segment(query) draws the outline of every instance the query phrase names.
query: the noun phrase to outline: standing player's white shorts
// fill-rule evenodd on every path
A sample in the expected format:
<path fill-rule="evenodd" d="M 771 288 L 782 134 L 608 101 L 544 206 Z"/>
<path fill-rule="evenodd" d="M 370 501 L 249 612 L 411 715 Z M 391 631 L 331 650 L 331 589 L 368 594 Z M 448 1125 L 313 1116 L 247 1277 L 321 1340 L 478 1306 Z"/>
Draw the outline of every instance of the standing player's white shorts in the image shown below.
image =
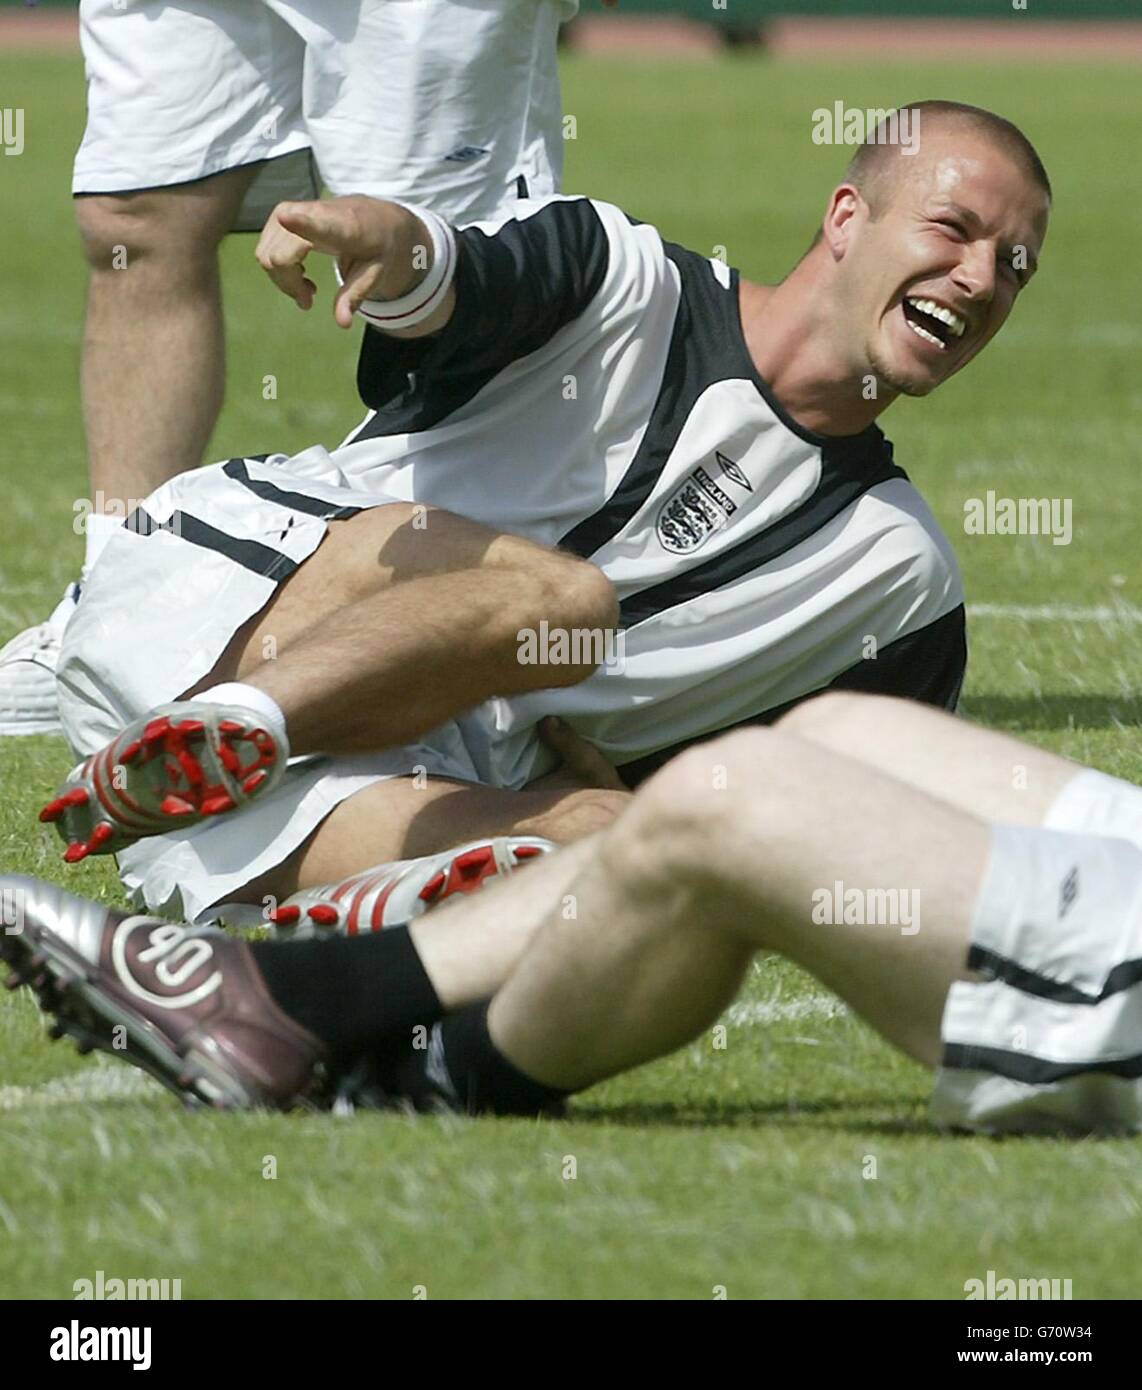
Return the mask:
<path fill-rule="evenodd" d="M 574 14 L 579 0 L 181 0 L 80 0 L 81 37 L 88 82 L 88 123 L 74 166 L 73 194 L 116 194 L 183 184 L 266 160 L 247 196 L 234 230 L 258 230 L 277 201 L 317 197 L 322 181 L 334 194 L 362 193 L 423 203 L 457 224 L 490 217 L 512 199 L 558 192 L 563 148 L 556 43 L 558 25 Z"/>
<path fill-rule="evenodd" d="M 933 1098 L 932 1117 L 942 1125 L 987 1132 L 1142 1131 L 1142 790 L 1095 772 L 1079 773 L 1067 794 L 1078 815 L 1069 817 L 1070 830 L 1000 824 L 993 828 L 990 860 L 974 916 L 967 968 L 976 978 L 952 984 L 942 1020 L 943 1055 Z"/>

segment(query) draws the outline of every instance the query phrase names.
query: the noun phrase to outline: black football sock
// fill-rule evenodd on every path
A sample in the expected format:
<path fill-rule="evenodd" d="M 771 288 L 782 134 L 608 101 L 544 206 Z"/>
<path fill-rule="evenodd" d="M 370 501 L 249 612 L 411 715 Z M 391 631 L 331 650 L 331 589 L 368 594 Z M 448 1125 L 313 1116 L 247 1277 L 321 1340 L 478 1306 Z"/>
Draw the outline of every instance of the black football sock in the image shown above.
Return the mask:
<path fill-rule="evenodd" d="M 446 1016 L 436 1029 L 441 1043 L 443 1063 L 459 1104 L 470 1114 L 485 1113 L 529 1115 L 561 1110 L 565 1099 L 571 1092 L 540 1083 L 519 1070 L 496 1046 L 489 1033 L 487 1019 L 489 1004 L 485 1002 Z"/>
<path fill-rule="evenodd" d="M 443 1009 L 405 925 L 358 937 L 337 936 L 299 941 L 262 941 L 249 944 L 256 963 L 276 1004 L 288 1015 L 328 1045 L 336 1056 L 350 1056 L 372 1048 L 394 1034 L 410 1033 L 418 1025 L 429 1026 L 442 1017 Z"/>

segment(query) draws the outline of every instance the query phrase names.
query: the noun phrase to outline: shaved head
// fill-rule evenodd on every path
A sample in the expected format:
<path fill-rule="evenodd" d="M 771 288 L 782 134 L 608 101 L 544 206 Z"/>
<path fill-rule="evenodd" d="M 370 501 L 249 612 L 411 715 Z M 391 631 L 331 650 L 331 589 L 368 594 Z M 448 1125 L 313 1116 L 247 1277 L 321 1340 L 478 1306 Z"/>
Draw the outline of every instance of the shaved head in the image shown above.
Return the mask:
<path fill-rule="evenodd" d="M 1034 146 L 1014 123 L 985 109 L 953 101 L 932 100 L 913 103 L 900 108 L 871 131 L 848 165 L 842 180 L 859 189 L 874 217 L 878 217 L 914 166 L 898 141 L 889 142 L 888 136 L 897 129 L 900 116 L 906 112 L 913 131 L 918 131 L 921 148 L 926 137 L 936 134 L 968 133 L 981 137 L 1007 155 L 1040 187 L 1049 203 L 1052 195 L 1050 182 L 1045 168 Z"/>
<path fill-rule="evenodd" d="M 988 110 L 963 103 L 944 100 L 928 100 L 908 104 L 889 114 L 870 130 L 843 173 L 842 182 L 857 188 L 869 207 L 873 218 L 879 218 L 919 163 L 913 157 L 927 136 L 961 134 L 978 136 L 1009 157 L 1042 191 L 1049 207 L 1053 196 L 1048 173 L 1032 143 L 1014 123 Z M 896 137 L 897 131 L 910 128 L 914 143 L 904 147 Z M 818 246 L 823 234 L 818 228 L 808 249 Z"/>
<path fill-rule="evenodd" d="M 816 240 L 792 274 L 822 294 L 821 320 L 832 325 L 833 348 L 854 374 L 871 374 L 884 390 L 923 396 L 968 363 L 996 334 L 1036 271 L 1050 213 L 1051 187 L 1038 153 L 1014 123 L 981 108 L 948 101 L 924 101 L 868 117 L 876 122 L 832 193 Z"/>

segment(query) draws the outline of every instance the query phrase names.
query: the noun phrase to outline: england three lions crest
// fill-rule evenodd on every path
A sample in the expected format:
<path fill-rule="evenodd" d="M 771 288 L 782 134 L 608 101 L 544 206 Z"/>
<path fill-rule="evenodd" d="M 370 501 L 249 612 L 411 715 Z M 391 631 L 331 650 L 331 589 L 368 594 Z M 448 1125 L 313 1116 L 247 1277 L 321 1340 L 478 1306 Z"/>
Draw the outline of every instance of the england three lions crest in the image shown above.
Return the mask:
<path fill-rule="evenodd" d="M 724 528 L 738 506 L 713 480 L 705 468 L 699 466 L 670 494 L 659 510 L 656 523 L 657 535 L 664 548 L 676 554 L 686 554 L 696 551 L 714 534 Z"/>

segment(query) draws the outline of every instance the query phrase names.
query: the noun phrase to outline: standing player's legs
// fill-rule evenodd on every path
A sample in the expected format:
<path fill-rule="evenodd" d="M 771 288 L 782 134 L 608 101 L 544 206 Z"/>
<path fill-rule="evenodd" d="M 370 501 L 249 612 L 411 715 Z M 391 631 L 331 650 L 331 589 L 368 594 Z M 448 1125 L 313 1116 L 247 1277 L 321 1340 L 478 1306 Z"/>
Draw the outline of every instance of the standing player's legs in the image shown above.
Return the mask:
<path fill-rule="evenodd" d="M 76 214 L 90 271 L 81 365 L 85 428 L 96 519 L 93 525 L 119 525 L 135 505 L 171 476 L 200 464 L 222 404 L 225 380 L 225 343 L 217 246 L 232 226 L 257 166 L 237 169 L 174 188 L 77 198 Z"/>
<path fill-rule="evenodd" d="M 161 483 L 200 462 L 221 406 L 224 380 L 223 331 L 217 260 L 217 243 L 230 229 L 254 227 L 280 196 L 316 196 L 306 136 L 300 122 L 302 69 L 301 41 L 264 6 L 245 0 L 214 0 L 189 7 L 158 0 L 81 0 L 81 36 L 87 76 L 87 127 L 75 163 L 72 188 L 90 279 L 81 372 L 93 509 L 87 514 L 85 574 L 124 518 L 123 502 L 145 497 Z M 64 630 L 76 607 L 80 590 L 73 584 L 49 620 L 20 634 L 0 653 L 0 735 L 60 731 L 55 675 Z"/>
<path fill-rule="evenodd" d="M 111 501 L 142 499 L 168 479 L 200 463 L 221 406 L 225 375 L 223 326 L 217 256 L 218 243 L 231 229 L 255 229 L 266 198 L 263 185 L 300 177 L 313 190 L 301 113 L 303 45 L 296 35 L 263 5 L 239 0 L 216 0 L 190 7 L 143 0 L 124 8 L 117 0 L 81 0 L 81 37 L 88 80 L 88 122 L 72 175 L 77 216 L 91 275 L 82 362 L 84 409 L 93 488 Z"/>

